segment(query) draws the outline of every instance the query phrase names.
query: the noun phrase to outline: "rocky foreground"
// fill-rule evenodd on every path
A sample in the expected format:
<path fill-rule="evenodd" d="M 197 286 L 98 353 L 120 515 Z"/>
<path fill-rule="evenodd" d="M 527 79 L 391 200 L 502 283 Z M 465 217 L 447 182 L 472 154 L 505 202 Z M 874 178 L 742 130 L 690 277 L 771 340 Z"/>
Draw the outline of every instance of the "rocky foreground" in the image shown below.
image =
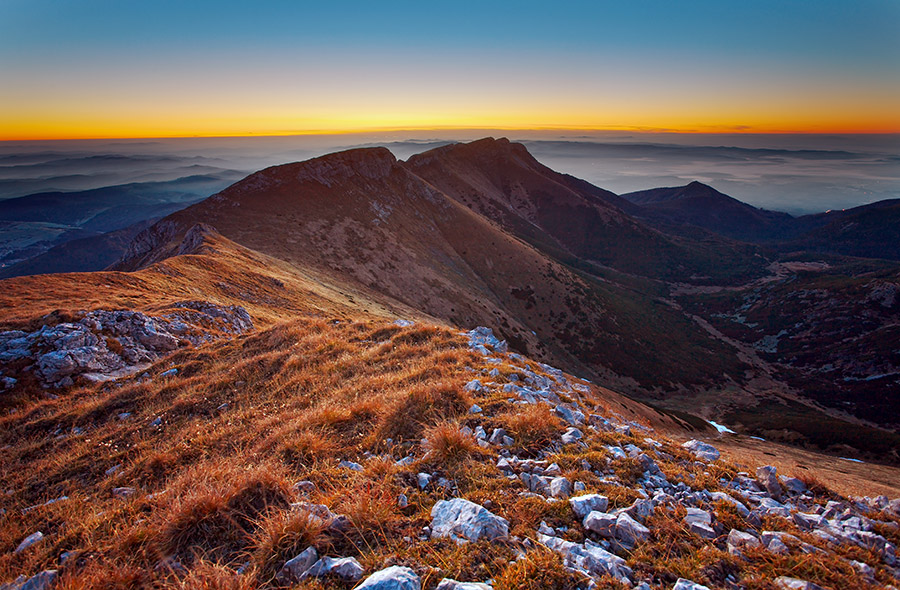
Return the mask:
<path fill-rule="evenodd" d="M 169 312 L 158 316 L 149 316 L 141 312 L 126 310 L 82 312 L 75 321 L 46 324 L 33 331 L 13 330 L 0 332 L 0 362 L 5 369 L 0 371 L 0 390 L 13 389 L 19 379 L 3 372 L 10 372 L 9 367 L 20 367 L 22 372 L 30 372 L 42 386 L 52 388 L 71 387 L 79 378 L 95 382 L 106 381 L 130 375 L 149 367 L 152 362 L 177 349 L 189 345 L 199 345 L 219 338 L 237 335 L 253 328 L 253 322 L 246 310 L 238 306 L 222 306 L 204 301 L 185 301 L 174 304 Z"/>
<path fill-rule="evenodd" d="M 379 561 L 360 546 L 310 544 L 277 564 L 267 587 L 325 587 L 391 590 L 475 590 L 515 588 L 621 588 L 695 590 L 710 588 L 810 590 L 821 588 L 895 588 L 900 582 L 896 543 L 900 537 L 900 498 L 841 498 L 814 481 L 780 475 L 769 465 L 745 472 L 723 461 L 714 445 L 698 439 L 677 443 L 603 405 L 589 383 L 511 352 L 486 328 L 463 334 L 481 362 L 464 369 L 472 377 L 463 388 L 470 405 L 455 422 L 444 424 L 417 442 L 384 438 L 370 451 L 336 460 L 326 480 L 316 471 L 293 485 L 293 500 L 284 512 L 333 537 L 350 536 L 359 519 L 320 501 L 339 479 L 373 486 L 387 472 L 401 491 L 381 500 L 384 510 L 402 514 L 408 528 L 399 543 L 419 551 Z M 461 580 L 441 575 L 445 570 L 421 557 L 465 551 L 472 545 L 507 563 L 491 577 Z M 58 570 L 48 569 L 0 586 L 0 590 L 44 590 L 60 586 Z M 111 493 L 122 502 L 157 502 L 168 490 L 147 494 L 138 486 L 120 482 Z M 189 553 L 172 552 L 155 566 L 176 578 L 187 575 L 191 567 Z M 235 588 L 258 587 L 250 573 L 260 565 L 248 560 L 227 567 Z M 477 458 L 478 489 L 463 483 L 464 475 L 449 466 L 463 456 Z M 43 531 L 30 531 L 13 551 L 24 555 L 49 540 Z M 78 550 L 60 553 L 60 564 L 84 558 Z M 66 331 L 92 329 L 96 314 Z M 239 332 L 248 326 L 239 320 L 228 328 Z M 414 324 L 400 320 L 397 325 L 404 330 Z"/>

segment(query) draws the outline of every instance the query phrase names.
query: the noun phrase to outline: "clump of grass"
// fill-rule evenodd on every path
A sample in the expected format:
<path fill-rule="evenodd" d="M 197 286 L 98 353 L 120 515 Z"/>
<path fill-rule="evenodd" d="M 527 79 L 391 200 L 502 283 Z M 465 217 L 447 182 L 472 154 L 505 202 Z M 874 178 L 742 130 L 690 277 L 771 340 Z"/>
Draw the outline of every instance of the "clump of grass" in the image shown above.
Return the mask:
<path fill-rule="evenodd" d="M 234 571 L 229 568 L 220 565 L 207 562 L 201 562 L 193 567 L 184 578 L 175 578 L 162 586 L 166 590 L 253 590 L 258 587 L 254 582 L 254 577 L 251 572 L 246 572 L 242 575 L 236 575 Z"/>
<path fill-rule="evenodd" d="M 257 569 L 257 577 L 260 582 L 271 581 L 286 561 L 292 558 L 310 546 L 316 546 L 324 540 L 324 533 L 327 523 L 305 511 L 278 511 L 268 515 L 259 523 L 258 528 L 253 537 L 253 548 L 251 560 Z"/>
<path fill-rule="evenodd" d="M 293 429 L 289 432 L 283 434 L 276 444 L 277 451 L 281 459 L 288 465 L 298 469 L 306 468 L 334 457 L 339 452 L 340 448 L 332 435 L 324 429 L 304 428 L 302 429 Z"/>
<path fill-rule="evenodd" d="M 547 550 L 530 552 L 524 559 L 518 560 L 502 571 L 495 581 L 495 590 L 575 590 L 584 579 L 566 569 L 560 556 Z M 605 588 L 612 586 L 601 586 Z"/>
<path fill-rule="evenodd" d="M 471 405 L 471 401 L 467 394 L 455 383 L 442 382 L 435 385 L 418 385 L 411 388 L 407 394 L 388 406 L 378 418 L 378 423 L 371 435 L 370 439 L 374 444 L 388 438 L 398 441 L 419 439 L 427 426 L 454 418 L 465 412 Z"/>
<path fill-rule="evenodd" d="M 644 471 L 643 467 L 640 462 L 635 458 L 624 458 L 612 462 L 611 467 L 621 483 L 627 486 L 634 486 L 643 475 Z"/>
<path fill-rule="evenodd" d="M 290 496 L 288 481 L 278 471 L 261 467 L 246 472 L 235 467 L 225 468 L 192 486 L 185 494 L 174 500 L 158 533 L 157 548 L 161 556 L 174 556 L 191 562 L 198 557 L 227 563 L 248 546 L 251 534 L 257 527 L 257 523 L 269 510 L 288 508 Z"/>
<path fill-rule="evenodd" d="M 545 404 L 534 404 L 521 407 L 517 407 L 499 416 L 498 420 L 511 435 L 518 445 L 526 449 L 537 449 L 545 446 L 555 439 L 562 430 L 562 422 L 560 418 L 553 414 Z"/>
<path fill-rule="evenodd" d="M 150 579 L 148 574 L 145 570 L 131 566 L 113 565 L 92 560 L 77 568 L 65 568 L 53 589 L 57 590 L 106 590 L 110 589 L 123 590 L 142 590 L 150 585 Z"/>
<path fill-rule="evenodd" d="M 425 437 L 427 444 L 429 461 L 445 464 L 455 464 L 472 455 L 479 455 L 481 450 L 473 436 L 462 431 L 458 423 L 450 422 L 442 422 L 428 428 L 425 432 Z"/>

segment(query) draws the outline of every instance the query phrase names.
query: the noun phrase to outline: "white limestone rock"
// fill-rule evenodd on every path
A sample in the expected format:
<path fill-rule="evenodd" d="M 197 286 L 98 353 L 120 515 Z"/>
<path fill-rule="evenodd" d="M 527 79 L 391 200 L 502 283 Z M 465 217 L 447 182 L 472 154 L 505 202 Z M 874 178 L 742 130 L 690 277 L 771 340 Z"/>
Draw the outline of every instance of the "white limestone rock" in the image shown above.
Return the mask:
<path fill-rule="evenodd" d="M 719 451 L 713 446 L 705 442 L 693 439 L 682 444 L 682 447 L 690 451 L 696 458 L 709 462 L 719 459 L 720 455 Z"/>
<path fill-rule="evenodd" d="M 431 532 L 432 538 L 449 537 L 460 542 L 470 541 L 502 539 L 508 536 L 509 524 L 506 520 L 495 515 L 482 506 L 462 498 L 455 498 L 448 501 L 444 500 L 438 501 L 434 506 L 431 512 L 432 519 Z"/>
<path fill-rule="evenodd" d="M 570 504 L 578 519 L 583 519 L 592 511 L 605 512 L 608 507 L 608 498 L 599 494 L 587 494 L 568 499 Z"/>
<path fill-rule="evenodd" d="M 421 590 L 421 582 L 419 576 L 411 569 L 407 567 L 397 566 L 390 566 L 390 567 L 380 570 L 372 574 L 354 589 L 357 590 Z"/>

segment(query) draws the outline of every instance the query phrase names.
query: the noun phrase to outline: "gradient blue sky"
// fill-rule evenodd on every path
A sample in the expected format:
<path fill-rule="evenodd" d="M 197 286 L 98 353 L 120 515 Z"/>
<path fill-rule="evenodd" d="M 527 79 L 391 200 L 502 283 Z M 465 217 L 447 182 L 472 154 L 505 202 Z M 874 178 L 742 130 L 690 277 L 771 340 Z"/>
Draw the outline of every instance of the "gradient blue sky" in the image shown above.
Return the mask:
<path fill-rule="evenodd" d="M 682 131 L 900 131 L 900 2 L 894 0 L 728 1 L 529 2 L 506 3 L 346 2 L 173 2 L 2 0 L 0 12 L 0 139 L 30 138 L 257 134 L 372 129 L 445 127 L 667 129 Z"/>

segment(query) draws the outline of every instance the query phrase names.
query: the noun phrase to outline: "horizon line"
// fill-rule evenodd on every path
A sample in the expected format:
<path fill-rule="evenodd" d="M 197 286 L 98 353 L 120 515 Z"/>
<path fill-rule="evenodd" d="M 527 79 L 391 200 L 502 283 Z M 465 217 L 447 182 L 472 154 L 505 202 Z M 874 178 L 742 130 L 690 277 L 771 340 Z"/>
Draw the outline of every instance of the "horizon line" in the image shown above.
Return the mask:
<path fill-rule="evenodd" d="M 22 137 L 0 138 L 0 143 L 14 142 L 65 141 L 129 140 L 194 139 L 258 138 L 354 135 L 364 134 L 435 131 L 446 132 L 495 131 L 512 132 L 590 132 L 687 135 L 856 135 L 878 136 L 900 135 L 900 130 L 882 131 L 838 130 L 817 130 L 813 131 L 748 129 L 744 128 L 724 128 L 717 130 L 659 128 L 647 127 L 590 127 L 568 126 L 507 127 L 429 126 L 419 127 L 376 127 L 353 129 L 311 130 L 288 130 L 280 132 L 203 134 L 115 135 L 40 137 Z"/>

